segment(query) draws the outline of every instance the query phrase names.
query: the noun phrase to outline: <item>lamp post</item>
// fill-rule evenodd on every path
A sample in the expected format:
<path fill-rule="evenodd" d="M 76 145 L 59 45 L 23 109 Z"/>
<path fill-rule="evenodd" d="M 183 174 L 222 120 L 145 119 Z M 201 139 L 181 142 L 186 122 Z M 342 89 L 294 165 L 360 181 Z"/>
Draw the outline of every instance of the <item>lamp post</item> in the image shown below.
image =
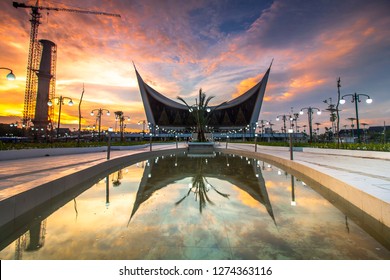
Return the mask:
<path fill-rule="evenodd" d="M 101 118 L 104 111 L 106 111 L 107 116 L 110 116 L 110 114 L 109 110 L 100 108 L 98 109 L 93 109 L 90 114 L 92 116 L 94 116 L 94 111 L 95 111 L 99 112 L 97 113 L 98 121 L 98 138 L 100 142 L 101 140 Z"/>
<path fill-rule="evenodd" d="M 353 97 L 352 98 L 351 102 L 354 103 L 355 103 L 356 121 L 357 125 L 357 129 L 358 143 L 360 143 L 361 142 L 360 137 L 359 125 L 358 106 L 358 102 L 361 103 L 360 96 L 363 96 L 367 98 L 366 101 L 367 104 L 371 104 L 373 100 L 368 95 L 364 94 L 359 94 L 355 93 L 353 94 L 349 94 L 343 95 L 339 101 L 340 104 L 345 104 L 345 100 L 344 97 L 349 96 Z"/>
<path fill-rule="evenodd" d="M 226 140 L 226 150 L 228 147 L 229 135 L 227 135 Z"/>
<path fill-rule="evenodd" d="M 6 79 L 9 80 L 15 80 L 16 78 L 14 74 L 13 73 L 12 69 L 3 67 L 0 67 L 0 69 L 11 71 L 7 74 Z"/>
<path fill-rule="evenodd" d="M 307 110 L 308 117 L 309 129 L 309 140 L 311 143 L 313 138 L 312 133 L 312 120 L 313 110 L 317 110 L 317 115 L 321 115 L 321 110 L 317 108 L 313 107 L 304 107 L 306 108 L 302 108 L 299 113 L 301 115 L 303 115 L 305 109 L 306 110 Z"/>
<path fill-rule="evenodd" d="M 49 105 L 47 106 L 53 106 L 53 100 L 58 99 L 57 104 L 58 106 L 59 104 L 59 112 L 57 128 L 57 140 L 59 137 L 60 127 L 61 109 L 63 104 L 64 106 L 64 100 L 69 100 L 67 104 L 69 106 L 73 106 L 73 102 L 71 98 L 67 97 L 60 96 L 49 100 L 47 104 Z"/>
<path fill-rule="evenodd" d="M 290 160 L 293 160 L 293 140 L 292 135 L 294 131 L 293 132 L 293 128 L 289 128 L 288 131 L 289 135 L 289 139 L 290 155 Z"/>
<path fill-rule="evenodd" d="M 111 146 L 111 132 L 113 131 L 112 127 L 109 127 L 108 130 L 108 138 L 107 153 L 107 160 L 111 159 L 110 158 Z"/>
<path fill-rule="evenodd" d="M 257 138 L 258 134 L 256 132 L 255 134 L 255 152 L 257 152 Z"/>

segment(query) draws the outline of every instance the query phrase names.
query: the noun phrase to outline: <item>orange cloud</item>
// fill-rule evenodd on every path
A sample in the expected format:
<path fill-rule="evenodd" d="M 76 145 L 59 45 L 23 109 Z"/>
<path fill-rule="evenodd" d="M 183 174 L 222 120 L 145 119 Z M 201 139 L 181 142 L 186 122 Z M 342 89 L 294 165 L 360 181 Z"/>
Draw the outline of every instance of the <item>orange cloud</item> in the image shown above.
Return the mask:
<path fill-rule="evenodd" d="M 231 97 L 235 98 L 239 96 L 254 86 L 259 82 L 262 77 L 262 75 L 257 75 L 259 76 L 249 78 L 244 80 L 240 82 L 236 89 L 236 92 L 232 94 L 234 95 Z"/>
<path fill-rule="evenodd" d="M 318 79 L 314 77 L 310 77 L 309 75 L 303 75 L 303 76 L 296 79 L 294 79 L 291 81 L 289 86 L 292 88 L 305 89 L 315 88 L 316 87 L 324 84 L 324 79 Z"/>

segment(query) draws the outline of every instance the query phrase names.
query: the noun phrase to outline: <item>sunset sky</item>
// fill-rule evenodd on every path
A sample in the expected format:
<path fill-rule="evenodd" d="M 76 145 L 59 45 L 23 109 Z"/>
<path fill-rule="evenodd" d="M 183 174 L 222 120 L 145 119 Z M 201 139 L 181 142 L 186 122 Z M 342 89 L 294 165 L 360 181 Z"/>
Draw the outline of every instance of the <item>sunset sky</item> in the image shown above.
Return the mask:
<path fill-rule="evenodd" d="M 281 125 L 275 120 L 277 115 L 296 113 L 305 107 L 316 107 L 324 110 L 328 106 L 322 101 L 332 99 L 333 104 L 337 102 L 337 78 L 341 78 L 341 94 L 368 94 L 374 101 L 367 105 L 365 96 L 359 104 L 360 122 L 376 126 L 390 123 L 390 0 L 326 0 L 321 1 L 287 0 L 188 0 L 184 1 L 142 0 L 92 0 L 88 1 L 68 0 L 40 0 L 40 6 L 70 8 L 120 14 L 121 18 L 97 15 L 41 10 L 42 16 L 37 39 L 52 40 L 57 46 L 56 94 L 72 98 L 76 106 L 62 106 L 61 126 L 73 128 L 78 125 L 78 104 L 84 83 L 85 91 L 82 106 L 83 128 L 95 124 L 95 118 L 89 114 L 92 109 L 104 108 L 112 112 L 111 116 L 104 116 L 101 121 L 105 127 L 115 125 L 114 111 L 120 110 L 132 118 L 127 126 L 128 130 L 139 130 L 138 121 L 146 119 L 133 65 L 133 61 L 144 80 L 151 86 L 174 101 L 178 95 L 193 104 L 200 87 L 208 95 L 215 96 L 211 105 L 217 105 L 238 96 L 259 81 L 274 59 L 262 108 L 259 119 L 271 120 L 276 124 L 273 129 L 280 130 Z M 9 123 L 22 120 L 30 30 L 30 9 L 14 8 L 11 0 L 0 0 L 0 67 L 11 68 L 18 79 L 14 81 L 6 81 L 7 70 L 0 70 L 0 123 Z M 341 125 L 351 125 L 347 118 L 355 117 L 355 109 L 350 97 L 346 97 L 347 102 L 340 107 Z M 313 122 L 320 122 L 322 128 L 330 125 L 328 112 L 324 111 L 321 116 L 313 115 Z M 299 125 L 307 124 L 307 115 L 300 116 Z M 37 1 L 21 0 L 19 2 L 34 5 Z M 58 107 L 54 114 L 58 117 Z"/>

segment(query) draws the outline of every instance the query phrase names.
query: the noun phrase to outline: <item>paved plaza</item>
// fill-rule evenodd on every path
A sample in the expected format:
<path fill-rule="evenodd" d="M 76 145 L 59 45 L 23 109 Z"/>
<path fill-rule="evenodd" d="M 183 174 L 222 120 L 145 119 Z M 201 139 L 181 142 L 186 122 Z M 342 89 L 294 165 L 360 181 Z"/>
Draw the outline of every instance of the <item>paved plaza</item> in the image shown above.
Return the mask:
<path fill-rule="evenodd" d="M 390 159 L 382 158 L 355 156 L 350 156 L 318 153 L 314 152 L 298 151 L 294 151 L 294 161 L 300 164 L 337 179 L 382 201 L 386 204 L 390 204 Z M 96 152 L 92 153 L 73 154 L 57 156 L 36 157 L 30 158 L 11 160 L 0 160 L 0 199 L 2 200 L 23 190 L 23 185 L 39 185 L 46 182 L 52 178 L 57 178 L 78 170 L 90 167 L 98 164 L 107 161 L 107 152 Z M 257 146 L 257 153 L 267 155 L 271 155 L 280 159 L 289 160 L 290 154 L 288 148 L 274 148 L 261 146 Z M 149 145 L 143 145 L 130 148 L 132 150 L 111 150 L 110 159 L 114 159 L 127 156 L 150 151 Z M 253 144 L 241 144 L 229 143 L 228 148 L 234 150 L 239 150 L 249 152 L 254 154 L 255 148 Z M 170 144 L 153 144 L 153 151 L 176 148 L 176 143 Z M 225 142 L 215 144 L 218 150 L 222 150 L 226 149 Z M 178 147 L 182 148 L 186 147 L 186 143 L 179 143 Z"/>

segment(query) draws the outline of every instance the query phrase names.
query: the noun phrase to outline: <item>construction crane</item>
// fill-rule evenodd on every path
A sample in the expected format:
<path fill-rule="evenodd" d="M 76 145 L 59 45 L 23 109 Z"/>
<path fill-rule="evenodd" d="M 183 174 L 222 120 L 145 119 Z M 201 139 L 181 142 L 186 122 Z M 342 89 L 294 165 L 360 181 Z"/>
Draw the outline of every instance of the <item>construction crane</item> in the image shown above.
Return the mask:
<path fill-rule="evenodd" d="M 39 6 L 39 0 L 37 0 L 35 5 L 27 5 L 23 3 L 13 2 L 13 7 L 18 8 L 26 8 L 31 9 L 31 18 L 30 20 L 31 24 L 30 41 L 28 59 L 27 71 L 26 84 L 24 104 L 23 117 L 23 124 L 29 127 L 29 122 L 34 119 L 34 104 L 36 96 L 37 86 L 37 78 L 35 74 L 38 68 L 40 51 L 39 50 L 39 44 L 37 40 L 38 34 L 38 27 L 40 23 L 41 14 L 40 10 L 60 11 L 87 14 L 92 14 L 105 16 L 118 17 L 122 17 L 118 14 L 108 13 L 104 12 L 83 10 L 78 9 L 74 9 L 51 7 Z"/>

